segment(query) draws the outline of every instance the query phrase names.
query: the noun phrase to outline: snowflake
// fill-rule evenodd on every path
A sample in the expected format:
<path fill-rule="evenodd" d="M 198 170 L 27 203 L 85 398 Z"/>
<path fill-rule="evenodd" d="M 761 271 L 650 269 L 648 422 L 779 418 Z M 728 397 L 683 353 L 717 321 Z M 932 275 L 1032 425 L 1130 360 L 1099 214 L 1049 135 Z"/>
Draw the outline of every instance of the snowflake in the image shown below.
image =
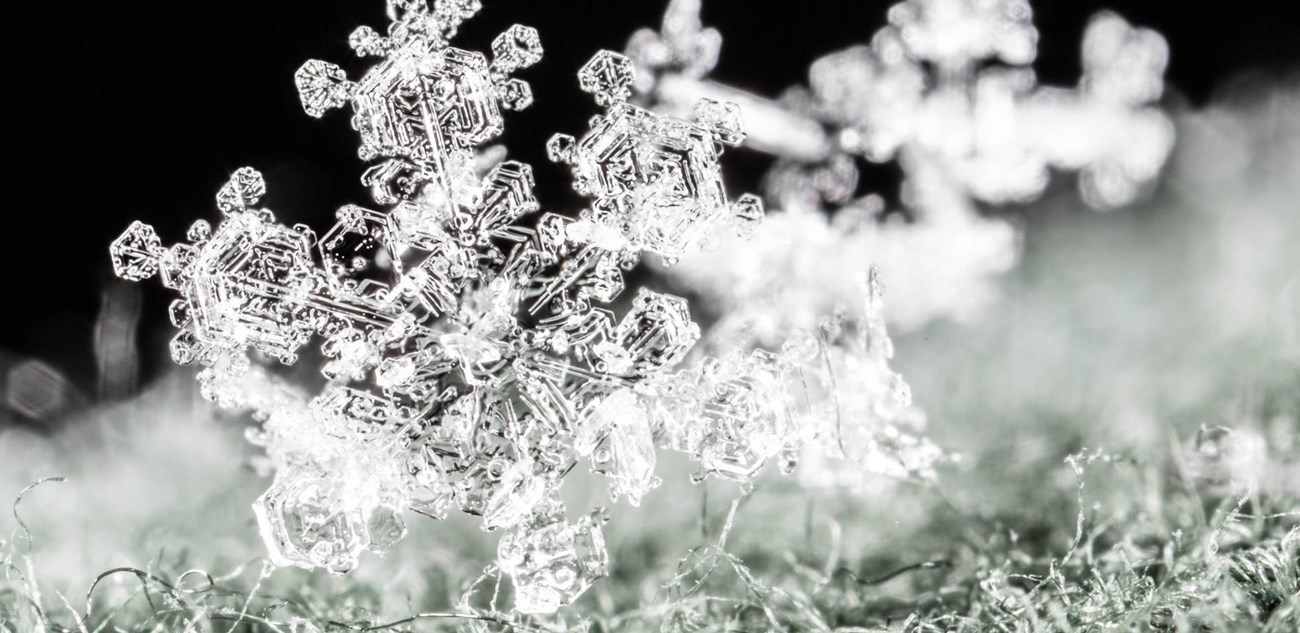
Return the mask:
<path fill-rule="evenodd" d="M 550 155 L 572 168 L 576 188 L 592 202 L 574 218 L 538 212 L 531 168 L 481 147 L 503 133 L 503 109 L 524 108 L 530 99 L 529 84 L 509 76 L 542 57 L 536 31 L 515 25 L 494 40 L 492 61 L 447 42 L 478 3 L 391 1 L 386 37 L 365 26 L 350 36 L 357 55 L 379 59 L 357 82 L 325 61 L 307 61 L 293 78 L 309 117 L 349 106 L 368 169 L 361 179 L 383 211 L 347 204 L 322 236 L 306 225 L 285 226 L 261 203 L 267 187 L 257 170 L 240 168 L 217 193 L 218 225 L 195 222 L 184 241 L 164 248 L 152 227 L 135 222 L 110 248 L 115 272 L 134 281 L 156 275 L 182 296 L 168 308 L 178 332 L 171 351 L 178 364 L 199 364 L 200 393 L 223 407 L 250 409 L 262 423 L 249 437 L 266 450 L 260 465 L 275 478 L 254 509 L 273 563 L 344 573 L 355 567 L 364 551 L 385 552 L 406 533 L 406 511 L 441 518 L 454 509 L 481 517 L 483 529 L 504 531 L 497 568 L 512 578 L 520 612 L 549 612 L 574 600 L 608 568 L 598 515 L 570 518 L 557 495 L 564 476 L 582 459 L 609 480 L 611 495 L 637 504 L 655 485 L 655 448 L 687 450 L 707 473 L 748 482 L 771 456 L 798 451 L 797 361 L 774 355 L 703 361 L 697 368 L 679 369 L 701 335 L 684 299 L 642 289 L 621 319 L 607 305 L 624 291 L 624 273 L 649 251 L 669 261 L 717 241 L 723 230 L 752 235 L 762 220 L 762 202 L 754 195 L 727 199 L 718 155 L 744 138 L 740 111 L 733 104 L 701 99 L 692 122 L 627 104 L 635 72 L 630 58 L 604 50 L 580 70 L 580 83 L 606 110 L 579 139 L 556 134 Z M 261 367 L 261 358 L 294 363 L 307 344 L 318 344 L 326 386 L 317 395 L 304 394 Z"/>
<path fill-rule="evenodd" d="M 725 348 L 754 341 L 774 346 L 793 328 L 810 328 L 822 314 L 854 302 L 860 287 L 836 272 L 878 265 L 894 287 L 906 290 L 888 305 L 891 323 L 911 330 L 939 317 L 972 318 L 996 295 L 997 276 L 1015 265 L 1020 249 L 1019 229 L 1007 220 L 981 216 L 977 205 L 1027 202 L 1042 195 L 1052 170 L 1077 170 L 1084 201 L 1102 210 L 1129 203 L 1152 185 L 1173 145 L 1173 126 L 1153 102 L 1161 96 L 1168 53 L 1164 40 L 1153 31 L 1133 27 L 1113 13 L 1100 13 L 1090 22 L 1082 44 L 1083 75 L 1074 89 L 1038 87 L 1031 67 L 1039 38 L 1025 0 L 907 0 L 889 8 L 888 23 L 864 44 L 827 55 L 811 65 L 809 87 L 794 89 L 776 103 L 704 78 L 718 56 L 710 30 L 701 25 L 698 0 L 672 0 L 659 34 L 646 30 L 633 35 L 626 48 L 651 80 L 639 87 L 639 98 L 657 111 L 679 113 L 700 97 L 736 101 L 749 119 L 747 147 L 775 154 L 779 159 L 766 179 L 768 205 L 782 210 L 766 220 L 780 229 L 760 234 L 755 244 L 726 240 L 716 252 L 684 261 L 670 272 L 713 299 L 724 322 L 709 345 Z M 897 161 L 905 175 L 902 194 L 904 213 L 887 213 L 877 195 L 858 196 L 857 156 L 873 162 Z"/>
<path fill-rule="evenodd" d="M 266 183 L 253 168 L 238 169 L 216 195 L 220 223 L 195 222 L 185 241 L 165 248 L 152 228 L 136 222 L 110 248 L 115 272 L 134 281 L 157 275 L 181 296 L 168 309 L 178 332 L 170 348 L 176 363 L 201 365 L 199 391 L 221 407 L 250 410 L 262 424 L 248 436 L 266 452 L 257 465 L 275 479 L 253 507 L 272 562 L 342 574 L 354 568 L 365 551 L 383 554 L 403 537 L 408 511 L 439 519 L 456 510 L 479 517 L 484 530 L 503 532 L 496 568 L 513 579 L 518 612 L 548 613 L 572 602 L 607 571 L 599 508 L 571 519 L 559 496 L 565 475 L 581 462 L 608 479 L 611 497 L 637 504 L 655 487 L 657 450 L 683 451 L 700 465 L 699 475 L 750 483 L 775 459 L 787 473 L 806 452 L 822 470 L 829 459 L 849 470 L 924 477 L 931 475 L 938 449 L 906 433 L 918 422 L 905 382 L 887 366 L 892 350 L 881 319 L 879 282 L 859 287 L 863 305 L 828 316 L 778 351 L 736 349 L 712 358 L 692 353 L 702 334 L 683 298 L 639 288 L 621 319 L 610 305 L 625 292 L 624 274 L 647 252 L 670 264 L 732 234 L 759 234 L 764 208 L 758 196 L 727 196 L 718 156 L 745 138 L 741 109 L 727 101 L 700 99 L 688 120 L 629 103 L 637 71 L 629 57 L 603 50 L 581 69 L 578 82 L 604 109 L 580 138 L 558 134 L 548 144 L 551 157 L 572 169 L 574 188 L 591 202 L 573 217 L 538 211 L 531 168 L 485 146 L 504 132 L 503 111 L 525 107 L 532 97 L 527 83 L 509 75 L 538 62 L 542 53 L 536 30 L 514 25 L 492 43 L 492 60 L 449 44 L 460 22 L 478 10 L 478 2 L 390 0 L 387 36 L 363 26 L 349 38 L 357 54 L 378 59 L 355 83 L 337 65 L 309 60 L 294 76 L 305 112 L 314 117 L 349 106 L 376 209 L 350 204 L 338 209 L 334 225 L 320 236 L 307 225 L 285 226 L 262 204 Z M 307 345 L 318 346 L 325 387 L 311 395 L 273 376 L 262 361 L 294 363 Z"/>

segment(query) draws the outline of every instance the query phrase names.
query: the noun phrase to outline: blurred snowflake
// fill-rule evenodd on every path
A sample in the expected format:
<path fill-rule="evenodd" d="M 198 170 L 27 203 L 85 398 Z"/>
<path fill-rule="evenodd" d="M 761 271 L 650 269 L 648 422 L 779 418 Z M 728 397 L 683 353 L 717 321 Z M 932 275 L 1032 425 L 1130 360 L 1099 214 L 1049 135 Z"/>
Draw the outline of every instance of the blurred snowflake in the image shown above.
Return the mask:
<path fill-rule="evenodd" d="M 906 0 L 888 9 L 888 23 L 865 44 L 827 55 L 811 65 L 809 87 L 794 88 L 776 103 L 703 78 L 719 58 L 717 32 L 701 26 L 699 0 L 672 0 L 659 33 L 645 29 L 632 37 L 626 48 L 646 76 L 639 93 L 659 111 L 681 112 L 701 96 L 738 102 L 750 121 L 748 147 L 775 154 L 779 160 L 767 178 L 767 201 L 783 212 L 768 219 L 781 227 L 748 245 L 728 240 L 715 254 L 686 261 L 672 272 L 717 302 L 727 325 L 718 331 L 722 348 L 752 339 L 769 346 L 780 342 L 774 333 L 811 325 L 820 314 L 854 301 L 859 289 L 836 273 L 878 264 L 893 287 L 906 290 L 889 307 L 890 322 L 911 330 L 939 317 L 969 318 L 995 297 L 997 276 L 1015 265 L 1020 252 L 1018 228 L 1006 220 L 982 217 L 977 205 L 1024 203 L 1042 195 L 1053 169 L 1078 171 L 1083 200 L 1100 210 L 1126 204 L 1151 187 L 1173 145 L 1172 122 L 1152 103 L 1161 97 L 1168 50 L 1162 37 L 1108 12 L 1095 16 L 1087 28 L 1082 49 L 1083 76 L 1072 90 L 1038 86 L 1032 67 L 1039 38 L 1026 0 Z M 873 162 L 897 161 L 905 175 L 901 197 L 907 213 L 888 213 L 878 195 L 857 196 L 860 158 Z"/>

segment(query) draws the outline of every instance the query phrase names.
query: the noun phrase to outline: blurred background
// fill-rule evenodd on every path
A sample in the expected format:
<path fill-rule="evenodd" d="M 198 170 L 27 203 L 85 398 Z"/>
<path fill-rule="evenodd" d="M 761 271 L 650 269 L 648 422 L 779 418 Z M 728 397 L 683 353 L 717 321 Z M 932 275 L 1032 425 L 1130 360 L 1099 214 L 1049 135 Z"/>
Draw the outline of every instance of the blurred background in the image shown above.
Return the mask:
<path fill-rule="evenodd" d="M 1256 464 L 1264 489 L 1282 500 L 1255 507 L 1294 513 L 1300 493 L 1300 82 L 1300 42 L 1276 6 L 1083 0 L 1034 4 L 1040 83 L 1071 86 L 1079 75 L 1079 44 L 1089 16 L 1104 7 L 1165 36 L 1171 52 L 1162 106 L 1175 122 L 1178 141 L 1155 190 L 1137 204 L 1102 214 L 1084 207 L 1070 178 L 1056 178 L 1040 201 L 988 211 L 1016 216 L 1025 233 L 1023 261 L 1001 280 L 1001 298 L 980 317 L 962 324 L 940 321 L 897 338 L 895 365 L 928 415 L 932 440 L 961 457 L 933 491 L 883 484 L 875 497 L 817 497 L 789 483 L 773 483 L 740 509 L 733 545 L 755 569 L 790 570 L 829 552 L 864 569 L 891 569 L 973 541 L 1020 539 L 1032 554 L 1066 549 L 1081 515 L 1077 469 L 1064 466 L 1067 456 L 1089 451 L 1134 466 L 1093 488 L 1089 502 L 1121 504 L 1088 520 L 1172 530 L 1186 508 L 1161 503 L 1183 449 L 1208 428 L 1230 426 L 1253 438 L 1233 464 Z M 345 37 L 355 25 L 383 23 L 382 1 L 229 0 L 209 4 L 138 0 L 28 11 L 9 23 L 42 30 L 43 46 L 15 51 L 10 64 L 18 207 L 10 210 L 8 295 L 0 341 L 0 501 L 41 477 L 69 476 L 68 490 L 43 491 L 23 504 L 34 534 L 42 534 L 42 569 L 49 587 L 79 595 L 99 571 L 123 564 L 160 570 L 223 569 L 244 586 L 259 580 L 261 545 L 247 507 L 266 484 L 245 465 L 244 420 L 214 411 L 197 394 L 190 369 L 174 368 L 167 356 L 169 293 L 157 283 L 129 284 L 112 278 L 107 246 L 134 218 L 150 223 L 170 243 L 196 218 L 215 218 L 214 193 L 236 168 L 249 164 L 266 173 L 270 206 L 283 222 L 326 226 L 343 203 L 366 201 L 354 134 L 341 114 L 315 120 L 302 114 L 291 76 L 304 59 L 351 60 Z M 538 28 L 547 52 L 542 64 L 526 72 L 537 102 L 508 123 L 510 157 L 533 164 L 543 210 L 581 208 L 565 170 L 545 160 L 544 142 L 553 132 L 582 130 L 595 108 L 578 87 L 574 72 L 597 48 L 621 49 L 634 29 L 659 24 L 662 1 L 493 1 L 462 30 L 461 40 L 483 49 L 495 34 L 516 21 Z M 812 59 L 864 40 L 883 23 L 889 2 L 813 0 L 764 8 L 739 0 L 707 0 L 703 19 L 726 38 L 715 79 L 768 96 L 805 81 Z M 611 613 L 657 593 L 684 549 L 671 535 L 716 536 L 735 490 L 716 483 L 693 487 L 682 477 L 668 481 L 640 509 L 619 507 L 609 535 L 617 582 L 594 588 L 588 608 Z M 495 540 L 459 516 L 448 527 L 422 522 L 385 562 L 365 565 L 352 582 L 313 575 L 309 586 L 341 613 L 349 603 L 390 612 L 396 603 L 441 606 L 491 558 Z M 754 191 L 772 159 L 738 149 L 724 156 L 730 191 Z M 886 165 L 865 173 L 859 189 L 895 196 L 901 174 Z M 278 586 L 306 582 L 307 574 L 291 570 Z M 772 554 L 773 542 L 794 542 L 786 555 Z M 925 291 L 890 285 L 891 295 Z"/>

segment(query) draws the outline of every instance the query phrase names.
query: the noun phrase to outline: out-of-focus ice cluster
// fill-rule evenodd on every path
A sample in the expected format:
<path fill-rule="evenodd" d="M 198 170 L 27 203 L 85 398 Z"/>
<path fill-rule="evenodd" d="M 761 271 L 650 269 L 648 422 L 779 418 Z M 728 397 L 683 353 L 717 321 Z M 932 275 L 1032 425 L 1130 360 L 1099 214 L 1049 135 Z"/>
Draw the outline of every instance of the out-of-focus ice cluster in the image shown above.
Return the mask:
<path fill-rule="evenodd" d="M 907 0 L 889 8 L 888 23 L 865 44 L 825 56 L 812 64 L 809 83 L 774 103 L 702 78 L 719 58 L 717 33 L 700 25 L 698 0 L 673 0 L 660 33 L 641 31 L 628 43 L 629 54 L 657 80 L 642 85 L 642 95 L 657 108 L 672 112 L 699 96 L 726 97 L 740 103 L 747 115 L 751 146 L 780 157 L 768 179 L 768 206 L 781 209 L 767 220 L 780 227 L 745 245 L 730 240 L 710 255 L 685 262 L 672 272 L 717 300 L 725 323 L 717 332 L 728 346 L 736 334 L 768 344 L 791 325 L 805 325 L 834 306 L 852 302 L 857 290 L 835 273 L 878 265 L 898 294 L 888 307 L 891 322 L 910 329 L 939 316 L 963 318 L 986 304 L 995 290 L 996 275 L 1016 264 L 1020 234 L 1009 221 L 980 217 L 978 205 L 1028 202 L 1042 194 L 1052 169 L 1079 171 L 1082 196 L 1092 206 L 1105 209 L 1133 201 L 1156 177 L 1173 145 L 1173 125 L 1153 103 L 1161 96 L 1168 53 L 1163 38 L 1107 12 L 1093 17 L 1082 45 L 1083 75 L 1074 89 L 1038 87 L 1032 67 L 1039 38 L 1026 0 Z M 875 162 L 898 161 L 906 175 L 902 195 L 910 220 L 886 213 L 878 196 L 855 197 L 859 174 L 853 156 Z"/>
<path fill-rule="evenodd" d="M 460 23 L 480 9 L 476 0 L 390 0 L 387 35 L 362 26 L 349 39 L 357 54 L 378 59 L 358 81 L 330 62 L 308 61 L 294 76 L 305 111 L 314 117 L 350 105 L 363 159 L 372 163 L 362 178 L 381 210 L 346 204 L 322 236 L 306 225 L 283 226 L 261 202 L 267 186 L 257 170 L 240 168 L 217 193 L 220 223 L 195 222 L 183 242 L 166 247 L 151 226 L 135 222 L 110 246 L 114 271 L 130 281 L 156 276 L 181 295 L 171 306 L 173 360 L 198 365 L 201 393 L 222 407 L 251 410 L 262 423 L 248 438 L 266 450 L 261 464 L 275 479 L 253 508 L 274 563 L 347 573 L 365 551 L 383 553 L 404 536 L 408 510 L 440 519 L 453 509 L 481 517 L 483 529 L 502 532 L 496 568 L 512 578 L 520 612 L 550 612 L 574 600 L 608 568 L 598 511 L 572 519 L 560 500 L 561 481 L 581 461 L 608 479 L 611 495 L 637 504 L 656 484 L 656 449 L 684 451 L 699 464 L 699 475 L 750 483 L 773 460 L 788 471 L 807 452 L 809 481 L 853 479 L 865 471 L 926 476 L 939 452 L 905 431 L 920 420 L 905 382 L 887 366 L 892 351 L 881 314 L 880 282 L 862 267 L 854 302 L 787 333 L 783 345 L 768 352 L 744 346 L 685 362 L 701 335 L 683 298 L 642 289 L 620 317 L 610 304 L 624 291 L 624 274 L 648 251 L 668 263 L 718 241 L 722 233 L 755 235 L 763 218 L 763 203 L 752 194 L 729 199 L 722 184 L 718 155 L 745 138 L 738 106 L 721 100 L 698 99 L 688 120 L 629 103 L 637 77 L 631 58 L 608 51 L 599 52 L 579 73 L 580 84 L 605 110 L 580 138 L 557 134 L 547 146 L 551 159 L 567 164 L 590 207 L 572 217 L 538 211 L 531 168 L 483 147 L 504 132 L 503 112 L 529 106 L 531 88 L 512 74 L 539 61 L 543 51 L 535 30 L 515 25 L 494 40 L 491 58 L 449 45 Z M 274 359 L 290 365 L 310 343 L 319 344 L 327 386 L 312 395 L 277 378 L 262 362 Z"/>

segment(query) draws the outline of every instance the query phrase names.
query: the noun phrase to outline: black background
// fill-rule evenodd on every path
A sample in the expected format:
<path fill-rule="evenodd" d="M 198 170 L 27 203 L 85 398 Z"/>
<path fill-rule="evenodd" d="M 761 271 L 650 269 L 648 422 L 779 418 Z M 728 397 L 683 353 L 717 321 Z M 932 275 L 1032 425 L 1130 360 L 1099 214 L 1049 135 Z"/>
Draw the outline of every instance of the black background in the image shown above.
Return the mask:
<path fill-rule="evenodd" d="M 316 121 L 302 113 L 292 82 L 293 71 L 309 57 L 343 64 L 355 79 L 365 64 L 351 56 L 346 37 L 359 24 L 384 27 L 383 0 L 225 0 L 218 2 L 134 1 L 44 4 L 8 21 L 12 76 L 8 89 L 11 175 L 4 228 L 6 270 L 0 352 L 42 358 L 93 391 L 92 331 L 103 288 L 110 280 L 107 245 L 134 218 L 156 225 L 166 245 L 181 239 L 187 225 L 197 218 L 218 219 L 212 196 L 232 171 L 246 164 L 264 171 L 268 181 L 268 204 L 285 223 L 307 222 L 324 229 L 338 205 L 370 201 L 358 181 L 363 166 L 355 156 L 356 138 L 341 111 Z M 1281 74 L 1299 59 L 1294 22 L 1281 19 L 1279 3 L 1177 3 L 1133 0 L 1037 2 L 1034 17 L 1041 34 L 1037 70 L 1044 83 L 1071 85 L 1078 78 L 1078 46 L 1089 15 L 1110 7 L 1137 24 L 1156 28 L 1170 41 L 1172 100 L 1201 104 L 1211 98 L 1215 87 L 1249 69 Z M 485 0 L 483 13 L 463 27 L 457 46 L 486 52 L 494 35 L 515 22 L 537 27 L 547 53 L 542 63 L 520 75 L 531 82 L 537 102 L 527 112 L 508 114 L 506 141 L 512 157 L 534 164 L 543 209 L 572 212 L 580 207 L 565 172 L 545 161 L 544 142 L 555 131 L 579 134 L 597 107 L 577 87 L 575 71 L 598 48 L 621 50 L 635 28 L 657 25 L 666 0 Z M 781 3 L 705 0 L 705 22 L 723 32 L 724 44 L 715 79 L 771 96 L 805 79 L 807 66 L 819 55 L 866 40 L 883 22 L 888 1 L 803 0 Z M 156 371 L 170 328 L 165 326 L 166 293 L 154 280 L 145 283 L 142 326 L 146 374 Z M 733 191 L 753 190 L 767 160 L 739 150 L 725 158 Z"/>

